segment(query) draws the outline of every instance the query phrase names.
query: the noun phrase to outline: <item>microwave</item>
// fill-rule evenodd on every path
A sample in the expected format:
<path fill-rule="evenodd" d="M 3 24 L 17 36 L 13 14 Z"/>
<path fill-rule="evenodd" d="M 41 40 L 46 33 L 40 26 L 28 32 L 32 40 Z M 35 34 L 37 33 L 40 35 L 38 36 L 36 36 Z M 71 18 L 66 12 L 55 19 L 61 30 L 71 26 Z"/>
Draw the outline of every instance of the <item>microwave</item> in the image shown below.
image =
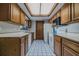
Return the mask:
<path fill-rule="evenodd" d="M 53 22 L 53 24 L 60 25 L 61 25 L 61 17 L 56 18 Z"/>

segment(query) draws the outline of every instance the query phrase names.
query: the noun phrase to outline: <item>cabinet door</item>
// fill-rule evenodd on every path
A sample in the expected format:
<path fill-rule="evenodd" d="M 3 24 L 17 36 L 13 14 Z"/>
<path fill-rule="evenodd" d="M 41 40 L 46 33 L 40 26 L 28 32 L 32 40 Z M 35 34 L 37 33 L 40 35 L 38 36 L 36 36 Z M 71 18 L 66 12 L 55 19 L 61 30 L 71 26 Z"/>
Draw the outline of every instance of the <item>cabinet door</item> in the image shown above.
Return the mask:
<path fill-rule="evenodd" d="M 21 56 L 24 56 L 24 46 L 25 48 L 24 44 L 25 38 L 21 38 Z"/>
<path fill-rule="evenodd" d="M 68 47 L 64 45 L 63 46 L 63 56 L 78 56 L 79 54 L 75 52 L 75 51 Z"/>
<path fill-rule="evenodd" d="M 62 44 L 61 46 L 62 41 L 61 43 L 61 37 L 57 36 L 55 36 L 54 43 L 55 41 L 54 46 L 54 51 L 57 56 L 61 56 L 61 50 Z"/>
<path fill-rule="evenodd" d="M 25 24 L 25 15 L 21 10 L 21 24 Z"/>
<path fill-rule="evenodd" d="M 49 21 L 49 23 L 52 23 L 54 19 L 54 15 Z"/>
<path fill-rule="evenodd" d="M 0 38 L 0 56 L 19 56 L 20 54 L 20 39 L 16 38 Z"/>
<path fill-rule="evenodd" d="M 70 21 L 70 13 L 71 7 L 70 9 L 70 4 L 65 4 L 61 9 L 61 23 L 64 24 L 65 24 Z"/>
<path fill-rule="evenodd" d="M 61 11 L 58 11 L 57 16 L 57 18 L 61 16 Z"/>
<path fill-rule="evenodd" d="M 28 20 L 28 27 L 31 28 L 32 21 L 30 20 Z"/>
<path fill-rule="evenodd" d="M 57 14 L 55 14 L 53 19 L 54 21 L 57 17 Z"/>
<path fill-rule="evenodd" d="M 73 55 L 73 56 L 77 55 L 75 56 L 79 56 L 79 43 L 76 42 L 65 38 L 62 38 L 62 45 L 63 43 L 62 50 L 62 55 L 69 56 Z"/>
<path fill-rule="evenodd" d="M 12 21 L 16 23 L 20 24 L 20 9 L 17 4 L 11 4 L 11 21 Z"/>
<path fill-rule="evenodd" d="M 0 3 L 0 21 L 8 21 L 9 20 L 10 12 L 9 8 L 10 4 L 8 3 Z"/>
<path fill-rule="evenodd" d="M 73 20 L 78 20 L 79 18 L 79 3 L 76 3 L 72 4 L 72 9 L 73 7 L 72 12 L 73 16 Z"/>
<path fill-rule="evenodd" d="M 27 54 L 28 50 L 28 35 L 22 38 L 21 39 L 21 56 L 23 56 Z"/>
<path fill-rule="evenodd" d="M 25 38 L 25 49 L 24 47 L 25 51 L 25 56 L 27 54 L 28 50 L 28 34 Z"/>

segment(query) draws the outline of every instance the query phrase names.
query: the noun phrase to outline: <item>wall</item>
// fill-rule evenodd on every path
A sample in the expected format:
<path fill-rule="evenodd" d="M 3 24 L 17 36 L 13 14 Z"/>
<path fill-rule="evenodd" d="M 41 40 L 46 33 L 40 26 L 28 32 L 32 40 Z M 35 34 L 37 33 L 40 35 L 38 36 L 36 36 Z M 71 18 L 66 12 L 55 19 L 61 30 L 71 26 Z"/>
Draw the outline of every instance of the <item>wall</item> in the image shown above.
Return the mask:
<path fill-rule="evenodd" d="M 79 23 L 72 23 L 74 24 L 70 24 L 66 26 L 62 26 L 58 28 L 57 27 L 57 31 L 62 33 L 66 33 L 66 28 L 67 30 L 67 32 L 70 33 L 79 33 Z"/>
<path fill-rule="evenodd" d="M 19 25 L 17 25 L 7 22 L 1 22 L 0 20 L 0 33 L 9 32 L 15 32 L 20 30 L 20 29 Z"/>
<path fill-rule="evenodd" d="M 69 33 L 79 33 L 79 23 L 75 23 L 68 25 L 67 28 Z"/>
<path fill-rule="evenodd" d="M 36 39 L 36 21 L 32 21 L 32 24 L 31 31 L 34 32 L 34 39 Z"/>

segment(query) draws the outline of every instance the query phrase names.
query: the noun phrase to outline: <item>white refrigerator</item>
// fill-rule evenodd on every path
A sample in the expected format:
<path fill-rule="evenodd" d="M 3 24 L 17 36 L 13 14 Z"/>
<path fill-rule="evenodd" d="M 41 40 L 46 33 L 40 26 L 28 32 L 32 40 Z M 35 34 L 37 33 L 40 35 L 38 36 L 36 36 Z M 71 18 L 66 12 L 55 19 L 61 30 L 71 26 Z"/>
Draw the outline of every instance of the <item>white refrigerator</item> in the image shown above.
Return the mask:
<path fill-rule="evenodd" d="M 44 42 L 48 44 L 50 48 L 54 51 L 54 36 L 52 24 L 46 23 L 44 25 Z"/>

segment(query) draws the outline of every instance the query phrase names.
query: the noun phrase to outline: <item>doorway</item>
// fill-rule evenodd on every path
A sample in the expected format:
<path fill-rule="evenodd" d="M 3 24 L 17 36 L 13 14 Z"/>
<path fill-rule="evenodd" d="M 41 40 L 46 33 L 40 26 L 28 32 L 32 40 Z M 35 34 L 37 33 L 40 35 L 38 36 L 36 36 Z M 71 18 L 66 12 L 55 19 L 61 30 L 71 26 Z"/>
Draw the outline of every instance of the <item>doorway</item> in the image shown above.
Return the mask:
<path fill-rule="evenodd" d="M 43 33 L 44 29 L 44 21 L 36 21 L 36 39 L 39 40 L 43 40 L 44 38 L 44 31 Z"/>

